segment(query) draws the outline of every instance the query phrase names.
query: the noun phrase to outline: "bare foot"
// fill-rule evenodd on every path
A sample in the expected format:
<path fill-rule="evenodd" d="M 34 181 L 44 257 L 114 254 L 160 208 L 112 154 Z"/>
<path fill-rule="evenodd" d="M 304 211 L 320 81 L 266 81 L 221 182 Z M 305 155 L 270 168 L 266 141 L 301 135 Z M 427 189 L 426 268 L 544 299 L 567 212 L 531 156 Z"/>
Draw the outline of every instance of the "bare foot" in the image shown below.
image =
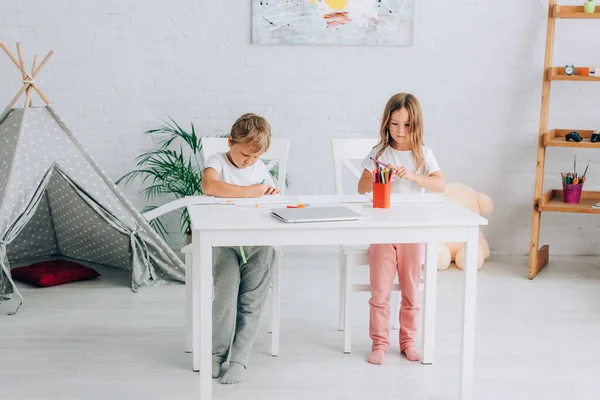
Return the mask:
<path fill-rule="evenodd" d="M 369 356 L 367 360 L 369 363 L 378 365 L 382 364 L 385 356 L 385 351 L 381 350 L 374 350 Z"/>
<path fill-rule="evenodd" d="M 412 346 L 408 347 L 402 351 L 406 356 L 407 359 L 411 361 L 420 361 L 421 359 L 421 354 L 419 350 L 418 350 L 416 346 Z"/>
<path fill-rule="evenodd" d="M 235 362 L 230 362 L 230 366 L 229 368 L 222 378 L 221 381 L 222 384 L 236 384 L 241 382 L 245 373 L 246 369 L 243 365 Z"/>
<path fill-rule="evenodd" d="M 212 378 L 217 378 L 220 376 L 221 370 L 221 363 L 214 361 L 212 363 Z"/>

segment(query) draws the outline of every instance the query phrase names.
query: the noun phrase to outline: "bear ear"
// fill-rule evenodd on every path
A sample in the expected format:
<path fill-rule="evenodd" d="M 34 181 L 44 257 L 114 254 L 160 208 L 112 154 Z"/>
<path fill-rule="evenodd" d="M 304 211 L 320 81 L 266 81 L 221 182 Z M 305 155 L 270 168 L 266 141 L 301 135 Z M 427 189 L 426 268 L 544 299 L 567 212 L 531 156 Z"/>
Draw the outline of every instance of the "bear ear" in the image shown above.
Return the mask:
<path fill-rule="evenodd" d="M 487 215 L 492 211 L 493 207 L 493 203 L 490 197 L 482 193 L 478 193 L 478 202 L 481 216 L 482 215 Z"/>

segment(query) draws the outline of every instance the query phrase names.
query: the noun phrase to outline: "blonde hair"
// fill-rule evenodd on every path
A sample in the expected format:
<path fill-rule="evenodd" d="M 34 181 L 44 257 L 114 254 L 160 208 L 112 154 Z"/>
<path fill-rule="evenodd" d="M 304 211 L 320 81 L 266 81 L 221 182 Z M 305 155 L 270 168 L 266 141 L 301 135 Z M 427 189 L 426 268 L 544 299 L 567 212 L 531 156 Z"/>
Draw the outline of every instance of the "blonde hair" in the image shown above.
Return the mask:
<path fill-rule="evenodd" d="M 261 153 L 265 152 L 270 147 L 271 135 L 271 131 L 269 123 L 262 117 L 252 113 L 245 113 L 236 120 L 231 129 L 230 136 L 232 144 L 239 144 L 248 145 L 253 152 Z"/>
<path fill-rule="evenodd" d="M 425 169 L 425 162 L 423 150 L 423 121 L 421 107 L 416 97 L 411 94 L 405 93 L 397 93 L 390 98 L 386 104 L 382 118 L 380 130 L 380 140 L 378 144 L 382 146 L 378 152 L 376 158 L 379 158 L 386 148 L 391 145 L 393 139 L 389 133 L 388 127 L 392 113 L 403 108 L 407 110 L 409 116 L 410 130 L 407 136 L 410 149 L 412 151 L 416 167 L 415 172 Z"/>

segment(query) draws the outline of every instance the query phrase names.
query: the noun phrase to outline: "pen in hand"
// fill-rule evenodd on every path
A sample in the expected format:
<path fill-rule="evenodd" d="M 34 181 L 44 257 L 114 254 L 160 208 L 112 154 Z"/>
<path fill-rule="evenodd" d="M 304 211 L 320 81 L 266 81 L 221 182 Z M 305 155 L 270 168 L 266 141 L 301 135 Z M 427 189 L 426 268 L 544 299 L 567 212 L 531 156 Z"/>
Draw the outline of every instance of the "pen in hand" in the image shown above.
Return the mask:
<path fill-rule="evenodd" d="M 372 157 L 370 157 L 371 160 L 387 168 L 387 165 L 379 160 L 376 159 Z"/>

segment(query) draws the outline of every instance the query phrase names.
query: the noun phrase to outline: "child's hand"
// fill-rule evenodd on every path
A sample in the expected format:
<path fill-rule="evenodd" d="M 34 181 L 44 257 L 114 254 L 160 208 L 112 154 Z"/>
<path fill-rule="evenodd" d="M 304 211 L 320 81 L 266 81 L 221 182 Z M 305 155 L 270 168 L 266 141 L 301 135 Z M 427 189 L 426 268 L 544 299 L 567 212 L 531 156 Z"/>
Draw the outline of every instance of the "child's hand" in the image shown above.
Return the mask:
<path fill-rule="evenodd" d="M 405 168 L 405 167 L 401 166 L 395 168 L 395 172 L 400 178 L 405 179 L 408 181 L 412 181 L 414 178 L 415 174 L 409 171 Z"/>
<path fill-rule="evenodd" d="M 405 171 L 404 167 L 400 166 L 395 166 L 391 164 L 387 164 L 387 168 L 391 169 L 392 171 L 392 176 L 395 175 L 400 176 L 398 177 L 402 178 L 404 177 L 400 174 L 408 171 Z"/>
<path fill-rule="evenodd" d="M 263 194 L 268 195 L 272 195 L 279 194 L 280 192 L 280 190 L 276 188 L 271 186 L 267 186 L 267 189 L 265 193 Z"/>
<path fill-rule="evenodd" d="M 263 184 L 257 183 L 258 184 L 251 185 L 247 187 L 248 189 L 248 197 L 261 197 L 264 195 L 268 195 L 277 194 L 280 192 L 278 189 L 267 184 Z"/>
<path fill-rule="evenodd" d="M 247 187 L 248 195 L 248 197 L 255 198 L 261 197 L 266 193 L 268 188 L 269 188 L 269 185 L 265 184 L 256 183 Z"/>

